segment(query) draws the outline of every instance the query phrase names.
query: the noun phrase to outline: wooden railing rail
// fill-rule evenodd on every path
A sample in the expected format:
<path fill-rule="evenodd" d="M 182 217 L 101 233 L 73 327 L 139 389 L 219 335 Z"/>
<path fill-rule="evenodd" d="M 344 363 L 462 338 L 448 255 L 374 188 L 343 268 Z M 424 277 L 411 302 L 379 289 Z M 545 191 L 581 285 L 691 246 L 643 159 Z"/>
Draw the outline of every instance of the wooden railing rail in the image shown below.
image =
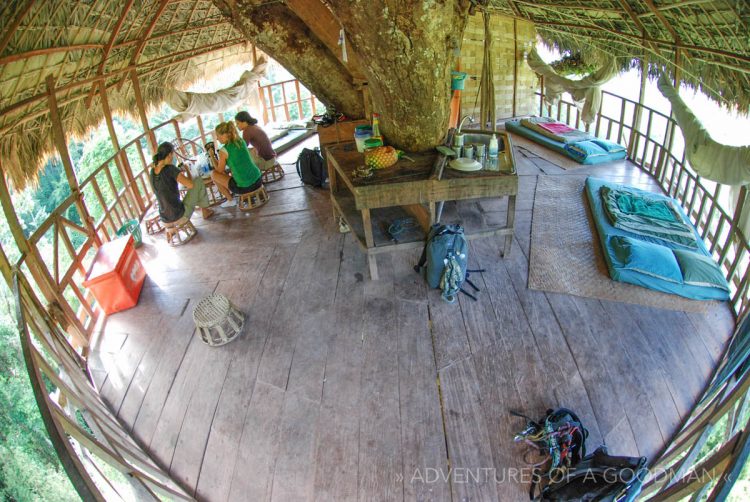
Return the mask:
<path fill-rule="evenodd" d="M 123 493 L 129 489 L 133 500 L 195 500 L 192 496 L 176 483 L 171 478 L 132 437 L 102 400 L 92 382 L 84 361 L 69 343 L 61 327 L 53 321 L 18 268 L 13 269 L 13 287 L 16 300 L 16 313 L 23 354 L 31 379 L 31 385 L 47 431 L 63 466 L 82 500 L 111 500 L 123 498 Z M 105 462 L 121 474 L 120 478 L 102 474 L 101 462 Z"/>
<path fill-rule="evenodd" d="M 298 119 L 307 118 L 317 113 L 316 97 L 311 93 L 309 97 L 302 98 L 302 87 L 297 79 L 293 79 L 265 85 L 259 85 L 259 91 L 263 110 L 264 122 L 279 120 L 281 116 L 287 121 L 291 121 L 290 107 L 296 107 Z M 289 101 L 287 95 L 286 84 L 293 84 L 295 89 L 296 99 Z M 280 88 L 282 95 L 282 102 L 276 102 L 273 93 L 274 88 Z M 306 100 L 310 102 L 310 114 L 304 113 L 303 104 Z M 283 114 L 277 112 L 278 108 L 283 108 Z"/>

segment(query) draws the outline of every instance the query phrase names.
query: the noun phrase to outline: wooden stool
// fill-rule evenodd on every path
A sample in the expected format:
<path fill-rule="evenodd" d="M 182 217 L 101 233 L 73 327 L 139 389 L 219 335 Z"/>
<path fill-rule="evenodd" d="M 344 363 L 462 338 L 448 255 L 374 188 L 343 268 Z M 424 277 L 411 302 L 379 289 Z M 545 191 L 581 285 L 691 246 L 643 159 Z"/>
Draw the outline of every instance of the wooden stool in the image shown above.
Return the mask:
<path fill-rule="evenodd" d="M 245 315 L 229 302 L 225 296 L 217 294 L 212 294 L 200 301 L 193 311 L 193 318 L 203 342 L 210 346 L 221 346 L 231 341 L 239 335 L 244 324 Z"/>
<path fill-rule="evenodd" d="M 174 222 L 164 224 L 166 231 L 166 235 L 168 243 L 173 246 L 178 246 L 186 243 L 196 235 L 197 231 L 189 219 L 183 217 Z"/>
<path fill-rule="evenodd" d="M 146 227 L 148 235 L 154 235 L 163 231 L 164 229 L 157 209 L 153 208 L 144 216 L 144 220 Z"/>
<path fill-rule="evenodd" d="M 238 205 L 241 211 L 249 211 L 262 206 L 269 200 L 269 197 L 264 186 L 262 184 L 260 188 L 254 191 L 239 195 L 239 200 Z"/>
<path fill-rule="evenodd" d="M 284 171 L 280 164 L 275 163 L 271 168 L 267 169 L 262 172 L 262 181 L 266 184 L 274 182 L 282 179 L 285 175 Z"/>
<path fill-rule="evenodd" d="M 210 177 L 204 177 L 203 179 L 207 194 L 210 207 L 220 204 L 226 201 L 226 198 L 219 192 L 218 188 Z"/>

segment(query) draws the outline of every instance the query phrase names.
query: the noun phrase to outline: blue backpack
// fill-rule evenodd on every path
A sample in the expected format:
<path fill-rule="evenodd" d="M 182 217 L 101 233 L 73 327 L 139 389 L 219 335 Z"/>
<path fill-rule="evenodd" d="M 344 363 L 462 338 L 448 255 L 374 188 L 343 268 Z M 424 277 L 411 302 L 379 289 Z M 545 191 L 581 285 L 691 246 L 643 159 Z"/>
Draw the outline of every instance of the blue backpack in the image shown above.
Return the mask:
<path fill-rule="evenodd" d="M 463 229 L 459 224 L 451 225 L 435 224 L 429 231 L 420 261 L 414 268 L 417 273 L 423 272 L 425 278 L 431 288 L 441 289 L 443 299 L 449 303 L 454 303 L 457 299 L 458 292 L 462 292 L 476 301 L 476 297 L 463 289 L 464 281 L 476 291 L 480 291 L 468 278 L 470 272 L 481 272 L 482 270 L 467 270 L 468 254 L 468 244 Z"/>

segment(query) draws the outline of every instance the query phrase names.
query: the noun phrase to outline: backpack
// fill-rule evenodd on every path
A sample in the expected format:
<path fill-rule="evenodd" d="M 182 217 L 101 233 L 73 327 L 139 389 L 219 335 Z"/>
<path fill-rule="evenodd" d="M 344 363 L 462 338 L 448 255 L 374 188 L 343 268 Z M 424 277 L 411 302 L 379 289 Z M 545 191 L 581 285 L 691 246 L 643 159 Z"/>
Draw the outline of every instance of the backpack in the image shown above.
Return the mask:
<path fill-rule="evenodd" d="M 510 412 L 514 415 L 527 419 L 527 424 L 525 429 L 514 437 L 514 441 L 519 442 L 523 441 L 530 444 L 541 452 L 549 454 L 551 462 L 547 474 L 554 474 L 560 469 L 567 469 L 575 466 L 582 461 L 586 454 L 585 442 L 588 435 L 588 431 L 574 412 L 565 408 L 559 408 L 555 410 L 550 409 L 537 421 L 515 412 Z"/>
<path fill-rule="evenodd" d="M 467 270 L 468 254 L 468 243 L 465 237 L 463 228 L 459 225 L 451 225 L 435 224 L 429 231 L 419 263 L 414 268 L 418 274 L 424 269 L 424 277 L 431 288 L 441 289 L 443 299 L 449 303 L 454 303 L 460 291 L 476 301 L 476 297 L 462 289 L 465 281 L 476 291 L 480 291 L 468 278 L 470 272 L 481 272 L 482 270 Z"/>
<path fill-rule="evenodd" d="M 327 178 L 327 171 L 324 160 L 322 156 L 319 148 L 310 149 L 304 148 L 301 152 L 297 160 L 296 165 L 297 172 L 303 183 L 318 187 L 322 187 Z"/>
<path fill-rule="evenodd" d="M 550 481 L 541 491 L 538 498 L 534 498 L 534 490 L 536 485 L 532 484 L 530 495 L 531 500 L 549 502 L 633 502 L 641 491 L 642 485 L 648 472 L 645 466 L 647 461 L 646 457 L 621 457 L 608 455 L 606 447 L 601 445 L 593 454 L 584 458 L 574 467 L 568 470 L 560 476 L 553 477 Z"/>

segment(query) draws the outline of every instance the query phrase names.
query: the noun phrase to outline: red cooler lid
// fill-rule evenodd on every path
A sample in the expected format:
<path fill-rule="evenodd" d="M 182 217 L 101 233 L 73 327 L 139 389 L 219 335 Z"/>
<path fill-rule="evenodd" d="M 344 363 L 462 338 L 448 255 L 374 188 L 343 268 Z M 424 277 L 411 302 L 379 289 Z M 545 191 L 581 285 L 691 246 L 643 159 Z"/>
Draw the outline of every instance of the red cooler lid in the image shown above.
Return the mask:
<path fill-rule="evenodd" d="M 103 244 L 98 250 L 93 263 L 90 269 L 84 284 L 94 282 L 98 279 L 115 271 L 119 266 L 121 261 L 125 256 L 125 249 L 133 243 L 133 235 L 128 235 Z"/>

